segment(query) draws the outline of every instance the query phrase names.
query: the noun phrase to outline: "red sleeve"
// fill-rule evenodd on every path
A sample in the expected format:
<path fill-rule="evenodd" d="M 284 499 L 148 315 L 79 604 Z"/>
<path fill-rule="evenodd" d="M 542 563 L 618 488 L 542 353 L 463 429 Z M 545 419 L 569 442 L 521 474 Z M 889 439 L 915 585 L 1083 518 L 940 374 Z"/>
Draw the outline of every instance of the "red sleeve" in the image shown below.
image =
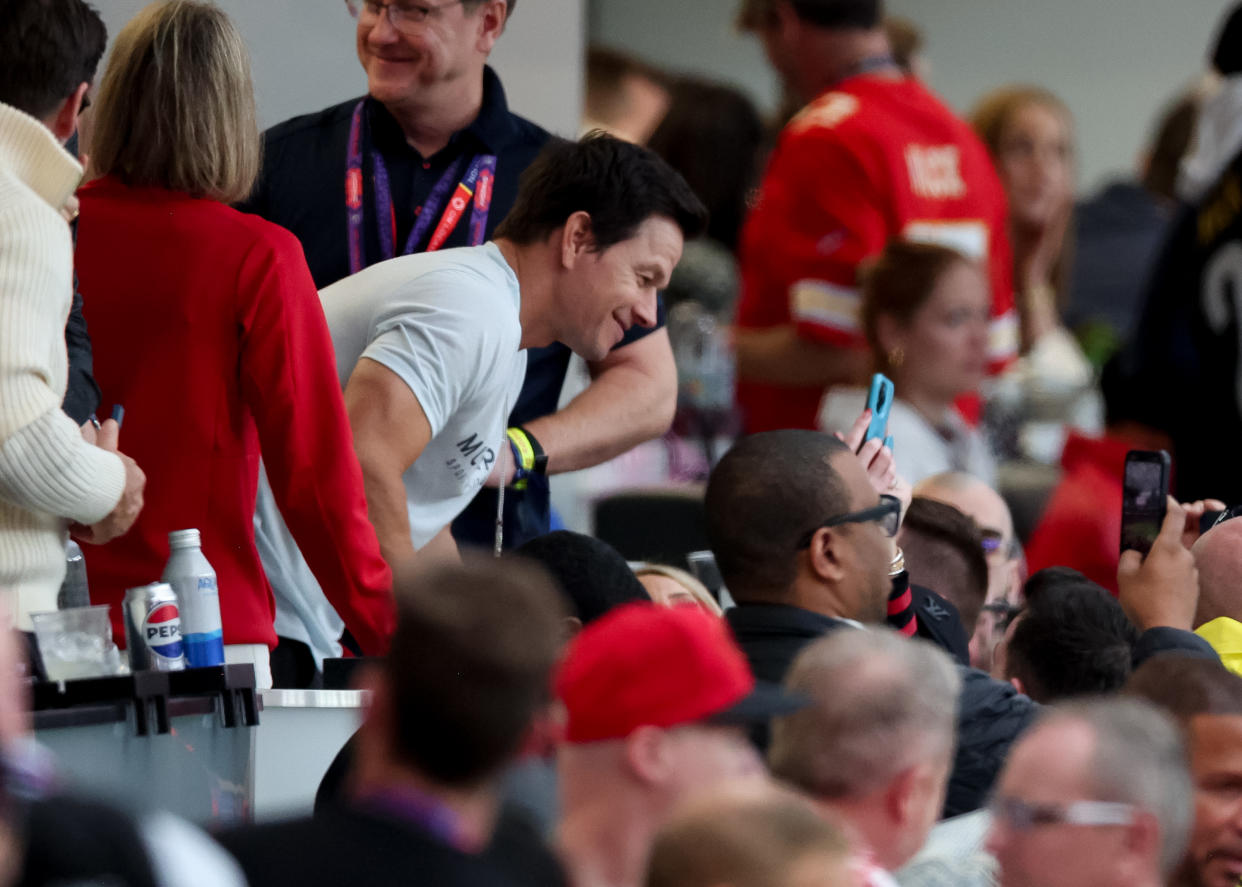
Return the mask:
<path fill-rule="evenodd" d="M 266 470 L 276 501 L 293 536 L 325 594 L 368 656 L 385 653 L 395 624 L 391 573 L 381 555 L 375 531 L 368 518 L 361 470 L 355 453 L 337 372 L 333 348 L 322 307 L 298 241 L 286 231 L 268 229 L 246 256 L 239 282 L 239 322 L 242 328 L 242 391 L 257 425 Z"/>
<path fill-rule="evenodd" d="M 888 204 L 880 199 L 860 162 L 831 131 L 791 131 L 772 160 L 762 197 L 765 223 L 769 228 L 762 244 L 764 264 L 772 271 L 771 278 L 785 288 L 791 318 L 802 336 L 839 346 L 863 346 L 864 340 L 859 319 L 860 293 L 857 284 L 858 265 L 882 250 L 889 236 L 889 224 L 881 209 Z"/>

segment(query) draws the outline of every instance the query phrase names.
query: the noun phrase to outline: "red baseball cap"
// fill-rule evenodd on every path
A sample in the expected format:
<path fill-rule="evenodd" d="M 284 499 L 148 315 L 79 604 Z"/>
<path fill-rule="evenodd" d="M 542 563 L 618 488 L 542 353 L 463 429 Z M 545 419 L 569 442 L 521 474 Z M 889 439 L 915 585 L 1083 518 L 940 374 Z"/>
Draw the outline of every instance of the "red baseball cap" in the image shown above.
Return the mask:
<path fill-rule="evenodd" d="M 754 724 L 804 707 L 806 700 L 786 693 L 776 685 L 756 682 L 746 660 L 722 620 L 695 607 L 664 608 L 647 602 L 621 606 L 586 627 L 572 642 L 557 674 L 556 692 L 569 713 L 565 739 L 576 744 L 623 738 L 641 726 L 669 727 L 696 722 L 736 725 Z"/>

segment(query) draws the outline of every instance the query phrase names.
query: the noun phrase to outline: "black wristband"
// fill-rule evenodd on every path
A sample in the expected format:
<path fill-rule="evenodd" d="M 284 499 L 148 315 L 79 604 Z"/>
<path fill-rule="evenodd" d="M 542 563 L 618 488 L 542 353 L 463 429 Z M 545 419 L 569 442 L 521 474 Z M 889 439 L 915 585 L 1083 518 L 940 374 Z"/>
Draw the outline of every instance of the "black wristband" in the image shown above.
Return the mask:
<path fill-rule="evenodd" d="M 529 430 L 521 425 L 515 427 L 521 431 L 529 443 L 534 453 L 534 464 L 531 470 L 536 474 L 543 476 L 547 474 L 547 466 L 548 458 L 546 453 L 539 442 Z"/>

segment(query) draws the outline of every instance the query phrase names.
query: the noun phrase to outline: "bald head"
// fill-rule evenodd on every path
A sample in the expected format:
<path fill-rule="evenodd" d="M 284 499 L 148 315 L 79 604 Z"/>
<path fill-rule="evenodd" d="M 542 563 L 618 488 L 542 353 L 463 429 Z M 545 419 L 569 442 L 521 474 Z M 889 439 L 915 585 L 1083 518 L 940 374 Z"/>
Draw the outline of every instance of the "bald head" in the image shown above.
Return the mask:
<path fill-rule="evenodd" d="M 1009 509 L 1003 498 L 987 484 L 972 475 L 960 472 L 945 472 L 922 480 L 914 489 L 915 496 L 936 500 L 953 506 L 974 519 L 982 529 L 999 531 L 1007 540 L 1013 537 L 1013 524 Z"/>
<path fill-rule="evenodd" d="M 725 883 L 740 887 L 817 887 L 847 883 L 851 858 L 848 840 L 805 797 L 765 782 L 755 782 L 743 789 L 735 786 L 722 792 L 710 792 L 682 808 L 656 839 L 648 868 L 646 887 L 711 887 Z"/>
<path fill-rule="evenodd" d="M 1216 618 L 1227 617 L 1242 621 L 1242 520 L 1229 520 L 1211 529 L 1198 540 L 1192 550 L 1199 573 L 1200 594 L 1194 624 L 1198 627 Z"/>

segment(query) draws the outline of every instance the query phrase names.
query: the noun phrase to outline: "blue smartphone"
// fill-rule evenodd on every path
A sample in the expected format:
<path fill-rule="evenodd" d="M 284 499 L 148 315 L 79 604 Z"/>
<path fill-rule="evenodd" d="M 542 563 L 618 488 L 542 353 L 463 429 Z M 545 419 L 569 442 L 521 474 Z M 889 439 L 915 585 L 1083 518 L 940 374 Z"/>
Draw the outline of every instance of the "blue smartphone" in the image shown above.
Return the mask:
<path fill-rule="evenodd" d="M 865 434 L 863 443 L 878 438 L 884 440 L 891 448 L 891 439 L 886 439 L 887 424 L 894 396 L 894 384 L 884 374 L 877 373 L 872 378 L 867 403 L 867 407 L 872 413 L 869 425 Z"/>

